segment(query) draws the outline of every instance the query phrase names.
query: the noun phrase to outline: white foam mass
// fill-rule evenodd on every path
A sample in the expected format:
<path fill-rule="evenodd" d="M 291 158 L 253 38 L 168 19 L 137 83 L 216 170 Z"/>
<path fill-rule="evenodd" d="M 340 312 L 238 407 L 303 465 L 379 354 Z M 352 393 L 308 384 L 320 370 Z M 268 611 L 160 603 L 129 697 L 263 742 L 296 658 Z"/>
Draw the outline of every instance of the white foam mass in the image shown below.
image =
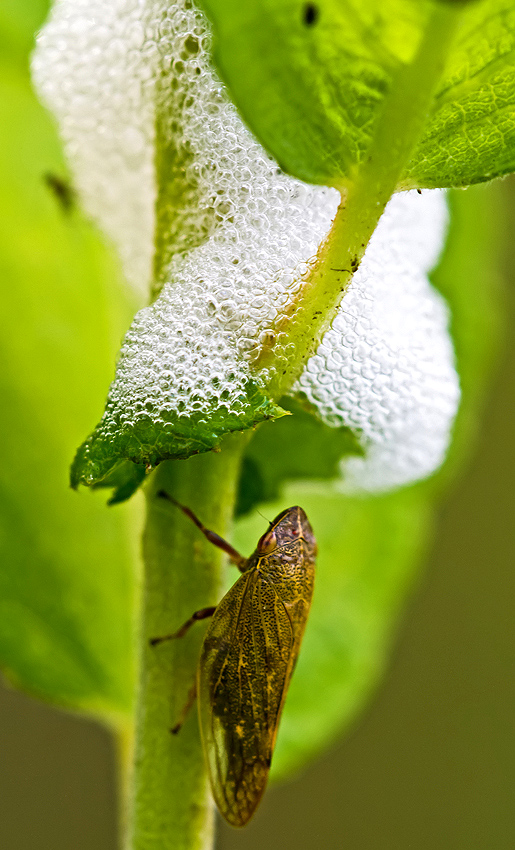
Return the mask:
<path fill-rule="evenodd" d="M 239 413 L 242 392 L 252 374 L 251 360 L 261 337 L 274 331 L 274 322 L 298 291 L 310 260 L 329 229 L 340 199 L 334 190 L 304 184 L 282 173 L 245 128 L 210 62 L 210 35 L 204 16 L 187 0 L 169 5 L 148 0 L 59 0 L 40 35 L 33 61 L 33 78 L 42 97 L 56 115 L 77 188 L 85 208 L 117 246 L 129 281 L 148 294 L 156 249 L 160 296 L 137 314 L 125 339 L 100 429 L 107 440 L 121 426 L 149 419 L 166 424 L 178 416 L 184 418 L 222 406 Z M 321 417 L 331 425 L 348 424 L 360 430 L 367 457 L 344 462 L 347 486 L 374 490 L 409 482 L 432 472 L 445 455 L 459 394 L 445 306 L 427 281 L 427 271 L 442 247 L 446 203 L 438 192 L 393 198 L 335 321 L 293 391 L 302 391 L 318 407 Z"/>
<path fill-rule="evenodd" d="M 338 315 L 294 388 L 304 392 L 326 422 L 334 426 L 349 425 L 360 433 L 365 456 L 342 460 L 342 487 L 346 492 L 386 490 L 430 475 L 444 460 L 460 395 L 452 346 L 448 332 L 448 310 L 445 301 L 430 284 L 427 275 L 438 259 L 447 224 L 447 214 L 444 192 L 402 193 L 392 198 L 375 231 L 359 269 L 354 275 Z"/>

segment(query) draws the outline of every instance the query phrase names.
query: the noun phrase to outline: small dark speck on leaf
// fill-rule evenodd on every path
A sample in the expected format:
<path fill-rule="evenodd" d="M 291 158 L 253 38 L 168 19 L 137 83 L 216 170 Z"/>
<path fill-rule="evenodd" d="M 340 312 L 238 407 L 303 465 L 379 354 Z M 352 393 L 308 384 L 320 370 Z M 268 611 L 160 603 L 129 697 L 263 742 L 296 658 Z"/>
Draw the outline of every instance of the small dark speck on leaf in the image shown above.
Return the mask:
<path fill-rule="evenodd" d="M 319 9 L 317 5 L 313 3 L 305 3 L 303 10 L 303 23 L 307 26 L 313 26 L 317 22 L 319 15 Z"/>
<path fill-rule="evenodd" d="M 45 183 L 57 200 L 65 213 L 70 213 L 73 207 L 75 199 L 75 194 L 74 190 L 66 179 L 62 178 L 55 174 L 50 172 L 45 174 L 43 178 Z"/>
<path fill-rule="evenodd" d="M 422 190 L 419 188 L 417 188 L 417 192 L 418 194 L 422 194 Z"/>

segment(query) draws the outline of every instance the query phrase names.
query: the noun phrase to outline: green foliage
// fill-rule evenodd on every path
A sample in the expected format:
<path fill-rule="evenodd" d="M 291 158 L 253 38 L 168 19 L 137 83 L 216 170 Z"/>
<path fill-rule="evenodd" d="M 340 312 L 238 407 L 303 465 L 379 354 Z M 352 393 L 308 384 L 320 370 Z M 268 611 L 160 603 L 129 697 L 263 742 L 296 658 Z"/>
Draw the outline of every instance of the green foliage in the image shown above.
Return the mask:
<path fill-rule="evenodd" d="M 432 187 L 443 186 L 465 186 L 512 173 L 515 167 L 515 66 L 513 62 L 513 52 L 515 48 L 515 9 L 510 0 L 485 0 L 470 5 L 462 15 L 462 22 L 454 48 L 449 55 L 445 71 L 436 91 L 434 101 L 426 127 L 404 176 L 403 185 Z"/>
<path fill-rule="evenodd" d="M 24 60 L 30 39 L 22 26 L 36 27 L 35 10 L 41 12 L 38 6 L 20 2 L 13 5 L 9 34 L 20 31 L 0 63 L 0 117 L 5 130 L 0 148 L 0 204 L 4 214 L 0 237 L 0 284 L 2 288 L 1 368 L 0 471 L 0 666 L 22 688 L 51 701 L 114 718 L 130 712 L 133 686 L 134 539 L 137 504 L 111 513 L 100 495 L 70 493 L 67 469 L 75 446 L 108 387 L 116 346 L 135 306 L 122 292 L 117 267 L 98 236 L 76 209 L 67 214 L 48 186 L 45 174 L 66 175 L 54 127 L 32 92 Z"/>
<path fill-rule="evenodd" d="M 359 3 L 342 3 L 337 0 L 256 0 L 244 4 L 235 0 L 201 0 L 215 28 L 215 61 L 247 123 L 285 170 L 309 182 L 340 186 L 353 181 L 357 167 L 364 161 L 389 92 L 402 83 L 403 68 L 411 61 L 434 5 L 430 0 L 369 0 Z M 449 16 L 459 15 L 459 31 L 450 51 L 420 141 L 400 183 L 411 187 L 464 186 L 515 170 L 515 69 L 512 60 L 515 38 L 515 11 L 510 0 L 482 0 L 471 4 L 448 3 Z M 402 107 L 407 117 L 413 104 L 407 97 Z M 401 137 L 404 121 L 399 113 L 395 118 Z M 447 25 L 442 18 L 442 37 Z"/>
<path fill-rule="evenodd" d="M 121 460 L 114 464 L 106 476 L 93 485 L 93 489 L 108 488 L 112 488 L 113 493 L 108 502 L 109 505 L 114 505 L 125 501 L 131 497 L 141 485 L 145 478 L 146 472 L 146 466 L 127 460 Z"/>
<path fill-rule="evenodd" d="M 113 501 L 117 502 L 129 497 L 142 481 L 141 468 L 150 468 L 165 460 L 186 458 L 196 454 L 218 448 L 222 437 L 232 432 L 246 430 L 266 420 L 285 416 L 282 408 L 264 396 L 253 382 L 249 381 L 244 393 L 238 398 L 232 398 L 230 411 L 226 406 L 214 407 L 208 417 L 205 412 L 182 417 L 178 415 L 171 416 L 164 422 L 151 413 L 128 425 L 118 422 L 113 430 L 111 421 L 107 428 L 102 420 L 93 433 L 78 451 L 71 469 L 71 484 L 75 489 L 80 483 L 92 486 L 110 486 L 114 483 L 117 488 Z M 120 470 L 124 470 L 122 480 L 119 479 Z M 132 462 L 132 469 L 125 461 Z"/>

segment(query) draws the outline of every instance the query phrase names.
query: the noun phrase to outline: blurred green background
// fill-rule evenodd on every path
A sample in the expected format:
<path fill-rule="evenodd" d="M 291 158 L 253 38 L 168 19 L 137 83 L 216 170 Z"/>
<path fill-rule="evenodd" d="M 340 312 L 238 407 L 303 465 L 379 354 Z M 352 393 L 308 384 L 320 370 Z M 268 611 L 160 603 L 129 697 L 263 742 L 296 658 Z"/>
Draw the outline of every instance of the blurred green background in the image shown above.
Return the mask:
<path fill-rule="evenodd" d="M 466 468 L 441 507 L 433 545 L 404 619 L 386 680 L 353 731 L 294 782 L 269 791 L 253 822 L 241 833 L 221 825 L 217 850 L 268 848 L 350 848 L 354 850 L 434 850 L 507 850 L 515 847 L 515 591 L 513 569 L 515 502 L 515 455 L 511 437 L 515 430 L 515 301 L 512 297 L 515 273 L 515 183 L 508 179 L 503 185 L 505 227 L 486 262 L 503 270 L 507 291 L 508 333 L 488 396 L 482 426 Z M 22 367 L 34 387 L 41 444 L 27 436 L 24 453 L 14 459 L 9 448 L 22 443 L 25 408 L 13 411 L 17 397 L 2 389 L 3 480 L 8 482 L 13 468 L 20 469 L 18 503 L 37 524 L 48 480 L 63 499 L 49 509 L 62 518 L 62 540 L 68 533 L 66 524 L 102 522 L 105 499 L 85 494 L 72 498 L 65 485 L 69 459 L 91 424 L 111 375 L 114 353 L 134 305 L 120 300 L 118 276 L 99 249 L 92 229 L 72 212 L 73 222 L 45 184 L 43 167 L 63 176 L 63 165 L 50 122 L 35 109 L 23 68 L 34 30 L 45 15 L 45 0 L 5 0 L 0 14 L 0 67 L 5 96 L 0 163 L 4 163 L 1 203 L 0 273 L 4 287 L 4 334 L 20 323 L 15 347 L 17 361 L 1 363 L 3 375 Z M 116 850 L 115 752 L 108 733 L 90 721 L 60 712 L 2 685 L 0 689 L 0 847 L 9 850 Z M 115 596 L 121 607 L 129 603 L 123 595 L 126 553 L 125 508 L 119 508 L 119 527 L 107 523 L 101 553 L 120 562 Z M 77 329 L 67 327 L 67 311 L 77 309 L 75 290 L 81 291 L 82 363 L 64 364 L 70 394 L 64 400 L 51 366 L 62 362 L 62 351 L 77 349 Z M 118 681 L 107 676 L 117 658 L 106 658 L 106 670 L 91 671 L 114 690 L 105 697 L 123 704 L 132 672 L 118 665 Z M 112 279 L 100 323 L 86 283 Z M 98 552 L 82 552 L 87 532 L 78 540 L 77 569 L 98 563 Z M 105 637 L 93 621 L 84 639 L 96 652 Z M 30 538 L 24 535 L 19 570 L 30 570 Z M 52 558 L 57 564 L 60 540 L 43 538 Z M 45 286 L 50 282 L 63 302 L 48 305 Z M 46 688 L 49 670 L 28 671 L 40 677 L 34 688 Z M 24 233 L 23 258 L 10 234 Z M 41 330 L 41 337 L 26 335 L 24 321 Z M 82 371 L 89 375 L 88 388 L 72 381 Z M 47 264 L 55 243 L 60 247 L 53 266 Z M 49 279 L 39 277 L 40 257 Z M 67 428 L 67 409 L 77 433 Z M 38 126 L 37 140 L 25 129 Z M 59 441 L 60 423 L 67 438 Z M 92 267 L 80 265 L 86 255 Z M 22 484 L 32 478 L 30 492 Z M 49 221 L 54 242 L 47 238 Z"/>

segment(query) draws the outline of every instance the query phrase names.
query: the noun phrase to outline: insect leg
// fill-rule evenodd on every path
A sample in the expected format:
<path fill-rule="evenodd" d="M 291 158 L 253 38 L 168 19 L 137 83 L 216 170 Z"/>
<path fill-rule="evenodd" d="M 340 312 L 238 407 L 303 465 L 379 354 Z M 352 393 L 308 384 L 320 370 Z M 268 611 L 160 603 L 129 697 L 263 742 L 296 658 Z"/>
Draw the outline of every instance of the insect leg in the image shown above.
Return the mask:
<path fill-rule="evenodd" d="M 196 680 L 188 693 L 187 700 L 182 710 L 178 721 L 170 730 L 171 733 L 175 735 L 179 732 L 190 710 L 194 703 L 197 696 L 197 686 Z"/>
<path fill-rule="evenodd" d="M 211 606 L 194 612 L 193 614 L 183 625 L 177 632 L 162 636 L 155 637 L 150 639 L 150 645 L 153 646 L 165 641 L 178 638 L 182 638 L 193 624 L 198 621 L 205 619 L 213 615 L 217 606 Z"/>
<path fill-rule="evenodd" d="M 185 515 L 189 517 L 204 535 L 211 543 L 224 551 L 228 554 L 231 561 L 242 571 L 248 560 L 242 556 L 224 539 L 214 532 L 206 528 L 191 510 L 177 501 L 164 490 L 160 490 L 157 494 L 158 497 L 165 498 L 181 510 Z"/>

